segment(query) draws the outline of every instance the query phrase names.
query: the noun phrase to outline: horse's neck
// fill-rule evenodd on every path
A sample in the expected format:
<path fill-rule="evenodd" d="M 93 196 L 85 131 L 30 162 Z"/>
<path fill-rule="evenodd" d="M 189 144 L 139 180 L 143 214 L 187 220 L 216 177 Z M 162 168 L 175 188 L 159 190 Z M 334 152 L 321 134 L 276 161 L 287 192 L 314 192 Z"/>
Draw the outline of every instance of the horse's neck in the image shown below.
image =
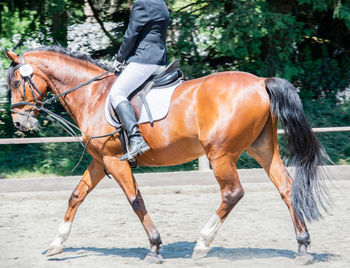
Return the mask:
<path fill-rule="evenodd" d="M 104 72 L 104 70 L 96 66 L 91 63 L 78 60 L 69 60 L 65 57 L 58 57 L 54 61 L 50 61 L 52 65 L 47 65 L 46 73 L 51 83 L 51 91 L 56 95 L 61 94 L 95 77 Z M 95 101 L 92 84 L 89 84 L 76 90 L 75 90 L 59 99 L 61 103 L 79 127 L 83 126 L 87 117 L 89 110 Z"/>

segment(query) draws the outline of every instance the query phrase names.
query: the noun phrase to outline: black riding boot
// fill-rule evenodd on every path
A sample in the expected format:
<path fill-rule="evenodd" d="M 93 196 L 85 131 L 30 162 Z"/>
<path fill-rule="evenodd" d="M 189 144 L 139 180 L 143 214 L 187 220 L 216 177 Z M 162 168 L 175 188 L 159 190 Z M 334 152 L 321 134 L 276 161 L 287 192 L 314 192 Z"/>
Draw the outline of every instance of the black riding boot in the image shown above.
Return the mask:
<path fill-rule="evenodd" d="M 124 160 L 129 160 L 149 150 L 150 148 L 148 144 L 143 139 L 139 130 L 138 124 L 136 120 L 134 111 L 129 101 L 122 101 L 116 106 L 115 110 L 121 123 L 127 134 L 129 141 L 129 152 L 120 157 L 119 160 L 123 161 Z"/>

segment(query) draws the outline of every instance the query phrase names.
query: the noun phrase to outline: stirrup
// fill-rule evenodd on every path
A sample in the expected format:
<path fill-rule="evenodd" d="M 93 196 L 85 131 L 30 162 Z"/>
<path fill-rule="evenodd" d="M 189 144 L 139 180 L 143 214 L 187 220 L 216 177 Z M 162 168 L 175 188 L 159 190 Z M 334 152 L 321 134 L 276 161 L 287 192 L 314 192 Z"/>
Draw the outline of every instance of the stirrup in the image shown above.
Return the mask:
<path fill-rule="evenodd" d="M 129 162 L 133 162 L 135 161 L 135 157 L 132 156 L 128 153 L 125 154 L 120 157 L 119 158 L 120 161 L 124 161 L 127 160 Z"/>
<path fill-rule="evenodd" d="M 123 154 L 121 157 L 119 157 L 120 162 L 121 161 L 123 161 L 128 160 L 126 161 L 133 162 L 135 158 L 135 157 L 132 156 L 128 153 Z"/>
<path fill-rule="evenodd" d="M 149 145 L 145 142 L 139 148 L 131 154 L 130 151 L 129 151 L 120 157 L 119 160 L 122 161 L 128 160 L 130 163 L 130 161 L 133 162 L 132 160 L 137 156 L 142 154 L 149 150 L 151 150 L 150 149 Z"/>

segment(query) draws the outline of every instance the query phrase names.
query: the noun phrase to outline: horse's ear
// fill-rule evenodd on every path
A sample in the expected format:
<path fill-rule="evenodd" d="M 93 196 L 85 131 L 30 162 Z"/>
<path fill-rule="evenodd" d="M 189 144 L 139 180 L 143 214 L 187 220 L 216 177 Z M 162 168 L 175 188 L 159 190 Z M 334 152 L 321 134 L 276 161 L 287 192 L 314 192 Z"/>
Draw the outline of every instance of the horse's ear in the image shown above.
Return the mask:
<path fill-rule="evenodd" d="M 4 50 L 5 54 L 6 54 L 7 58 L 13 62 L 19 63 L 18 60 L 18 56 L 15 52 Z"/>

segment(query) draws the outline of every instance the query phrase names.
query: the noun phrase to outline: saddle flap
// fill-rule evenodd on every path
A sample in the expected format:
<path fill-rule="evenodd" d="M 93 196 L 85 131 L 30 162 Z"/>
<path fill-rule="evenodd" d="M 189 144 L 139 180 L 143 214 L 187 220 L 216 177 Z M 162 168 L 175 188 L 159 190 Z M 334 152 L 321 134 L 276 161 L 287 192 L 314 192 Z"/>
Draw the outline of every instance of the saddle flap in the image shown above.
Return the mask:
<path fill-rule="evenodd" d="M 150 116 L 147 114 L 150 113 L 151 115 L 152 121 L 157 121 L 163 119 L 167 114 L 169 110 L 170 106 L 171 98 L 175 90 L 182 82 L 182 80 L 176 80 L 176 81 L 166 86 L 162 87 L 157 87 L 149 91 L 148 95 L 143 97 L 146 101 L 150 111 L 147 112 L 144 103 L 141 98 L 138 94 L 133 97 L 130 102 L 134 109 L 135 115 L 137 120 L 139 124 L 143 123 L 150 122 Z M 120 125 L 119 121 L 116 116 L 110 104 L 109 100 L 107 100 L 105 113 L 108 123 L 115 127 L 119 127 Z"/>

